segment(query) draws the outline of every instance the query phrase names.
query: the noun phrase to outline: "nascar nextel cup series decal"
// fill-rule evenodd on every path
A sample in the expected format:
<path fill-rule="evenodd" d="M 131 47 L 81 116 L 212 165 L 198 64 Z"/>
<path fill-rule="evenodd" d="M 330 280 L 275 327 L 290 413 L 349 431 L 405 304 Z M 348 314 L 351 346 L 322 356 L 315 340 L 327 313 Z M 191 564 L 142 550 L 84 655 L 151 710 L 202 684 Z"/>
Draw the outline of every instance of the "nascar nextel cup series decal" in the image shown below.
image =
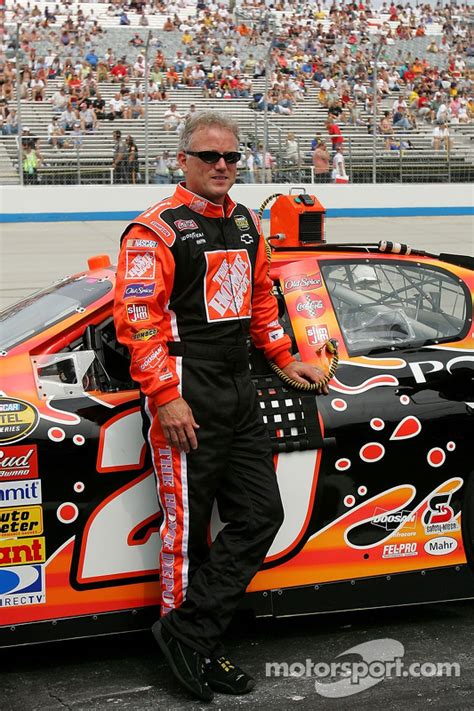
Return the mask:
<path fill-rule="evenodd" d="M 37 409 L 30 404 L 22 400 L 12 398 L 2 397 L 0 400 L 0 444 L 14 442 L 23 439 L 32 433 L 38 424 L 39 419 Z"/>

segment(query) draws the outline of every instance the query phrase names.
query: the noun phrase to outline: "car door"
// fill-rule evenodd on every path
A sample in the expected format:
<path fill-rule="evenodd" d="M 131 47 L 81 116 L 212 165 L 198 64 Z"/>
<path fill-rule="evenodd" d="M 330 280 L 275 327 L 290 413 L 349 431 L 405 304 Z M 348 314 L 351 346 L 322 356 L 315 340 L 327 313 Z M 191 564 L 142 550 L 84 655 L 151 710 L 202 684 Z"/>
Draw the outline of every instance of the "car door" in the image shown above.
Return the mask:
<path fill-rule="evenodd" d="M 461 533 L 461 507 L 466 482 L 473 468 L 468 450 L 473 412 L 465 403 L 472 395 L 473 356 L 469 344 L 472 304 L 467 271 L 448 269 L 446 265 L 397 258 L 361 257 L 358 253 L 339 257 L 309 257 L 282 267 L 280 280 L 293 333 L 301 358 L 318 364 L 318 350 L 330 336 L 339 339 L 339 367 L 330 385 L 330 395 L 316 397 L 317 412 L 324 438 L 314 457 L 318 464 L 310 475 L 316 488 L 309 513 L 305 511 L 305 530 L 288 556 L 273 562 L 267 559 L 267 569 L 258 575 L 260 585 L 300 585 L 417 570 L 424 568 L 463 564 L 467 561 Z M 293 502 L 298 502 L 296 463 L 287 466 L 286 485 Z"/>

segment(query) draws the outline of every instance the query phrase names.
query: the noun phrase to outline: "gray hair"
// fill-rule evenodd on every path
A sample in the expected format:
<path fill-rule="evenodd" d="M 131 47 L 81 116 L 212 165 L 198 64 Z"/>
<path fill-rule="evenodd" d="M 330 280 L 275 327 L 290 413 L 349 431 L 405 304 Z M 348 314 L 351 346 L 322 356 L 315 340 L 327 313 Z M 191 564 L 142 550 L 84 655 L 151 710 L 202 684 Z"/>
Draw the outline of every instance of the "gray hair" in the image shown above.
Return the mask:
<path fill-rule="evenodd" d="M 204 111 L 189 117 L 186 121 L 180 136 L 177 150 L 183 152 L 190 149 L 191 144 L 194 133 L 200 129 L 206 128 L 210 128 L 215 126 L 229 131 L 235 136 L 237 149 L 240 141 L 240 132 L 239 125 L 230 117 L 224 114 L 214 111 Z"/>

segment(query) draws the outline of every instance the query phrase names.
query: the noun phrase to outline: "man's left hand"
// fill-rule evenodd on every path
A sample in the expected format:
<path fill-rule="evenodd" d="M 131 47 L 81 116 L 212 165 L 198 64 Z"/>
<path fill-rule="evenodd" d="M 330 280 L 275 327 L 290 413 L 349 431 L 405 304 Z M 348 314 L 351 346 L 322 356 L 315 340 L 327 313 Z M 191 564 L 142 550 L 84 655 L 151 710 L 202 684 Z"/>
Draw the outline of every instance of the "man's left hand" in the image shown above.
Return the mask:
<path fill-rule="evenodd" d="M 286 366 L 282 370 L 288 377 L 302 384 L 314 383 L 316 384 L 324 382 L 326 375 L 321 369 L 308 363 L 301 362 L 296 360 L 291 362 Z M 320 392 L 326 395 L 329 393 L 328 385 L 324 384 L 321 388 Z"/>

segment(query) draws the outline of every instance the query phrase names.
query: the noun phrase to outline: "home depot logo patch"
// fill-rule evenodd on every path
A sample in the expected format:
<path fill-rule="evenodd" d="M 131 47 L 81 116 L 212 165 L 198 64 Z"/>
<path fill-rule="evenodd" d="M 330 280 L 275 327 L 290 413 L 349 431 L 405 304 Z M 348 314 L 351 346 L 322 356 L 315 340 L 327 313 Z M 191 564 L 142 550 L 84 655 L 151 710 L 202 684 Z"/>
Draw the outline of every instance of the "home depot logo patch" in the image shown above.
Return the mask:
<path fill-rule="evenodd" d="M 246 318 L 250 317 L 251 289 L 251 267 L 247 250 L 220 250 L 206 253 L 207 268 L 205 278 L 205 293 L 207 318 L 208 322 Z"/>
<path fill-rule="evenodd" d="M 132 250 L 126 250 L 126 270 L 125 279 L 133 279 L 152 280 L 155 276 L 155 262 L 153 252 L 136 252 Z"/>

